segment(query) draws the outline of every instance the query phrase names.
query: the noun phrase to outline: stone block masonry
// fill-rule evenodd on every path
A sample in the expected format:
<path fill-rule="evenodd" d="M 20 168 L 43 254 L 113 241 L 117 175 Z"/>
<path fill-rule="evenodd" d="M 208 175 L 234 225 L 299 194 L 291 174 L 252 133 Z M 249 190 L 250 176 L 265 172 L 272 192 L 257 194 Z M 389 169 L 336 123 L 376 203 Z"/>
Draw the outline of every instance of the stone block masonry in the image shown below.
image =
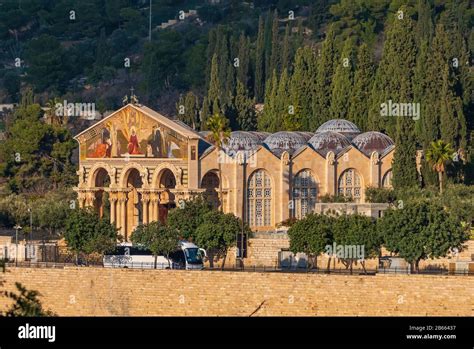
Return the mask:
<path fill-rule="evenodd" d="M 474 277 L 462 276 L 396 275 L 359 276 L 294 273 L 277 273 L 198 271 L 110 269 L 104 268 L 73 268 L 58 269 L 9 268 L 0 278 L 5 280 L 4 289 L 13 290 L 15 282 L 20 282 L 29 289 L 39 291 L 42 295 L 41 299 L 45 307 L 62 316 L 248 316 L 261 306 L 254 316 L 451 316 L 474 316 Z M 5 309 L 10 301 L 4 297 L 0 297 L 0 308 Z"/>

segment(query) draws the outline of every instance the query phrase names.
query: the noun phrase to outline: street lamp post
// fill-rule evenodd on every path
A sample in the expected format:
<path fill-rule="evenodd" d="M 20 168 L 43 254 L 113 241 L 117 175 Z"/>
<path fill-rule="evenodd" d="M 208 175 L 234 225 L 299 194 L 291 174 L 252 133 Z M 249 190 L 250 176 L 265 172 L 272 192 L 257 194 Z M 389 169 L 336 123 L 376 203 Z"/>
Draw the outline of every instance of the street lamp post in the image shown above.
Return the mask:
<path fill-rule="evenodd" d="M 33 245 L 32 240 L 33 240 L 33 236 L 32 231 L 33 233 L 32 218 L 32 209 L 30 208 L 28 208 L 30 223 L 30 235 L 28 247 L 29 247 L 27 251 L 31 257 L 32 252 L 31 254 Z"/>
<path fill-rule="evenodd" d="M 22 229 L 22 227 L 18 224 L 17 223 L 14 227 L 14 228 L 16 232 L 16 243 L 15 260 L 15 266 L 19 265 L 18 264 L 18 231 Z"/>
<path fill-rule="evenodd" d="M 237 236 L 236 246 L 238 253 L 238 259 L 240 263 L 240 267 L 243 267 L 243 260 L 244 256 L 243 254 L 244 250 L 244 246 L 245 222 L 245 213 L 246 207 L 245 203 L 246 199 L 246 158 L 247 154 L 244 152 L 240 153 L 241 157 L 240 159 L 240 163 L 242 167 L 242 204 L 241 208 L 242 212 L 242 219 L 240 239 L 240 248 L 239 244 L 238 234 Z"/>

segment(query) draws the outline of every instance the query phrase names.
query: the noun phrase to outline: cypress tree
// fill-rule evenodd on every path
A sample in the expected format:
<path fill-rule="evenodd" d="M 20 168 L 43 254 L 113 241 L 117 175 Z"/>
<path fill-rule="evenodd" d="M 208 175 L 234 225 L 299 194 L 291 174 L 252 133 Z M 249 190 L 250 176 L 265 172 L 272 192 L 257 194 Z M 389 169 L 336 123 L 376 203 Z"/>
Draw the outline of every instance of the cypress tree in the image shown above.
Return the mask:
<path fill-rule="evenodd" d="M 350 94 L 352 90 L 353 70 L 354 65 L 353 48 L 353 41 L 349 38 L 345 41 L 341 56 L 337 61 L 337 65 L 332 83 L 332 91 L 330 109 L 331 118 L 339 119 L 342 118 L 347 118 L 347 116 L 350 104 Z"/>
<path fill-rule="evenodd" d="M 219 114 L 221 113 L 221 106 L 218 98 L 215 98 L 212 105 L 212 115 Z"/>
<path fill-rule="evenodd" d="M 255 99 L 248 96 L 248 91 L 242 82 L 238 79 L 237 84 L 236 95 L 234 103 L 235 109 L 237 112 L 237 119 L 238 125 L 240 130 L 251 131 L 256 130 L 256 115 L 254 107 L 255 103 Z"/>
<path fill-rule="evenodd" d="M 257 102 L 262 102 L 264 97 L 265 87 L 265 33 L 264 22 L 262 16 L 260 16 L 259 21 L 259 26 L 256 45 L 255 70 L 254 92 L 255 96 Z"/>
<path fill-rule="evenodd" d="M 425 148 L 433 141 L 437 140 L 440 136 L 448 142 L 449 138 L 454 149 L 461 148 L 465 149 L 467 136 L 466 121 L 463 110 L 453 106 L 458 104 L 457 99 L 462 100 L 463 95 L 467 97 L 463 82 L 469 82 L 468 73 L 465 68 L 466 54 L 462 38 L 457 31 L 447 31 L 442 23 L 436 26 L 436 32 L 427 54 L 424 78 L 417 82 L 422 84 L 414 90 L 421 89 L 420 95 L 423 99 L 422 118 L 420 137 Z M 448 115 L 448 109 L 457 114 L 457 119 L 453 119 L 454 115 Z M 420 54 L 420 70 L 422 70 L 423 58 Z"/>
<path fill-rule="evenodd" d="M 198 96 L 191 92 L 188 92 L 185 97 L 185 110 L 186 118 L 188 122 L 186 123 L 194 129 L 199 129 L 199 100 Z"/>
<path fill-rule="evenodd" d="M 221 92 L 219 78 L 218 58 L 217 53 L 215 53 L 212 58 L 211 69 L 210 81 L 209 88 L 207 96 L 209 101 L 213 101 L 221 97 Z"/>
<path fill-rule="evenodd" d="M 278 15 L 276 9 L 274 12 L 272 26 L 271 50 L 270 65 L 269 69 L 272 71 L 275 70 L 279 74 L 281 70 L 280 63 L 280 53 L 281 55 L 280 49 L 279 28 Z"/>
<path fill-rule="evenodd" d="M 368 112 L 369 107 L 368 103 L 370 96 L 375 70 L 372 55 L 367 44 L 363 43 L 358 50 L 356 66 L 356 70 L 354 76 L 354 82 L 352 92 L 350 98 L 350 106 L 347 119 L 355 123 L 361 130 L 366 131 L 368 130 Z"/>
<path fill-rule="evenodd" d="M 230 63 L 229 40 L 225 27 L 220 25 L 217 32 L 217 40 L 216 44 L 217 52 L 217 61 L 218 73 L 219 93 L 218 97 L 221 101 L 227 99 L 226 90 L 228 84 L 227 80 L 228 76 L 228 66 Z M 212 74 L 212 64 L 211 66 L 211 76 Z"/>
<path fill-rule="evenodd" d="M 320 120 L 312 120 L 319 115 L 313 115 L 312 107 L 312 103 L 315 93 L 316 69 L 316 57 L 310 46 L 305 46 L 298 49 L 295 56 L 294 71 L 291 77 L 290 86 L 290 94 L 291 102 L 294 107 L 296 117 L 300 125 L 302 130 L 310 131 L 314 131 L 311 125 L 320 124 Z"/>
<path fill-rule="evenodd" d="M 388 24 L 385 31 L 385 40 L 383 48 L 383 55 L 376 73 L 375 79 L 371 95 L 371 105 L 369 111 L 369 128 L 387 133 L 391 138 L 395 136 L 397 125 L 395 116 L 386 115 L 382 115 L 381 110 L 382 103 L 389 103 L 389 99 L 394 103 L 413 103 L 413 91 L 412 87 L 416 56 L 416 48 L 414 34 L 414 25 L 413 20 L 409 17 L 407 7 L 403 6 L 397 12 L 388 19 Z M 402 83 L 407 85 L 406 90 L 402 97 Z"/>
<path fill-rule="evenodd" d="M 287 69 L 289 73 L 290 71 L 291 73 L 291 63 L 292 55 L 291 48 L 292 50 L 290 39 L 290 27 L 288 24 L 285 29 L 285 32 L 282 45 L 281 54 L 281 65 L 282 69 Z"/>
<path fill-rule="evenodd" d="M 192 92 L 188 92 L 185 97 L 181 96 L 177 105 L 178 115 L 178 119 L 182 121 L 194 129 L 199 129 L 199 100 L 197 96 Z"/>
<path fill-rule="evenodd" d="M 209 31 L 208 38 L 208 45 L 206 51 L 206 56 L 207 58 L 205 76 L 206 80 L 205 81 L 205 88 L 206 92 L 209 89 L 211 72 L 212 63 L 212 59 L 215 53 L 216 47 L 217 34 L 215 28 L 214 28 Z"/>
<path fill-rule="evenodd" d="M 456 96 L 452 90 L 452 80 L 450 76 L 449 64 L 445 64 L 442 74 L 442 84 L 440 106 L 440 115 L 441 139 L 450 144 L 456 149 L 459 147 L 466 149 L 466 145 L 465 136 L 467 131 L 466 128 L 466 124 L 463 111 L 462 100 L 457 96 Z"/>
<path fill-rule="evenodd" d="M 100 32 L 100 36 L 97 42 L 96 54 L 96 58 L 93 69 L 92 76 L 92 80 L 97 81 L 101 79 L 103 75 L 104 69 L 108 64 L 110 59 L 109 53 L 109 49 L 107 44 L 107 40 L 105 32 L 105 28 L 102 28 Z"/>
<path fill-rule="evenodd" d="M 289 93 L 288 89 L 289 85 L 289 82 L 287 69 L 284 69 L 280 77 L 278 87 L 276 102 L 276 112 L 274 116 L 273 130 L 272 132 L 284 130 L 298 130 L 300 125 L 296 123 L 294 111 L 291 111 L 290 112 Z M 289 113 L 293 112 L 293 114 Z"/>
<path fill-rule="evenodd" d="M 277 110 L 277 104 L 278 86 L 279 88 L 278 81 L 276 71 L 274 71 L 270 80 L 266 84 L 266 89 L 264 103 L 264 108 L 258 119 L 258 130 L 268 132 L 275 132 L 275 121 Z"/>
<path fill-rule="evenodd" d="M 204 97 L 200 115 L 200 129 L 203 131 L 207 130 L 207 121 L 208 119 L 211 115 L 210 105 L 208 97 Z"/>
<path fill-rule="evenodd" d="M 393 163 L 393 180 L 392 182 L 395 189 L 414 187 L 418 185 L 417 178 L 418 178 L 416 166 L 416 144 L 414 128 L 414 122 L 410 117 L 398 116 L 396 119 L 396 131 L 394 140 L 396 145 Z M 411 92 L 411 84 L 406 77 L 401 77 L 399 96 L 402 100 L 409 100 Z"/>
<path fill-rule="evenodd" d="M 242 33 L 239 38 L 238 53 L 237 57 L 239 60 L 239 66 L 235 69 L 237 69 L 237 80 L 241 81 L 244 87 L 248 87 L 249 78 L 250 60 L 250 42 L 249 38 Z"/>
<path fill-rule="evenodd" d="M 331 84 L 333 76 L 336 51 L 335 44 L 335 35 L 333 27 L 331 26 L 328 31 L 325 39 L 322 45 L 320 55 L 318 55 L 316 86 L 316 95 L 313 101 L 313 113 L 315 117 L 312 120 L 311 129 L 314 130 L 321 124 L 316 122 L 323 122 L 330 119 L 330 113 L 329 109 L 331 100 Z"/>
<path fill-rule="evenodd" d="M 220 101 L 223 107 L 226 107 L 232 105 L 232 99 L 235 94 L 236 78 L 236 69 L 233 64 L 229 63 L 223 67 L 225 67 L 227 71 L 226 82 L 225 87 L 222 94 L 221 95 L 221 99 Z"/>
<path fill-rule="evenodd" d="M 273 17 L 271 11 L 268 11 L 265 21 L 264 43 L 265 49 L 265 81 L 267 81 L 272 78 L 272 71 L 270 63 L 270 60 L 272 52 L 272 19 Z"/>
<path fill-rule="evenodd" d="M 431 41 L 433 34 L 433 30 L 432 11 L 430 2 L 426 0 L 418 0 L 416 8 L 417 10 L 416 36 L 417 42 L 419 44 L 425 40 L 429 42 Z"/>

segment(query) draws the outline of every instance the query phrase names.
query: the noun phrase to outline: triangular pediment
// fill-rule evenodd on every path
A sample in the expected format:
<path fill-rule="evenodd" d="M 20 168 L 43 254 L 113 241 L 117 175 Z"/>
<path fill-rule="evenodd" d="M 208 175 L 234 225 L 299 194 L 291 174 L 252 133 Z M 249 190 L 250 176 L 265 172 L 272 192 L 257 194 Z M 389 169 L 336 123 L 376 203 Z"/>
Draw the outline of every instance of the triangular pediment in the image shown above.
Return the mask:
<path fill-rule="evenodd" d="M 128 104 L 80 133 L 74 138 L 79 142 L 81 159 L 92 158 L 150 157 L 155 158 L 185 158 L 187 154 L 188 139 L 202 139 L 199 134 L 183 123 L 169 119 L 147 107 L 139 105 Z"/>

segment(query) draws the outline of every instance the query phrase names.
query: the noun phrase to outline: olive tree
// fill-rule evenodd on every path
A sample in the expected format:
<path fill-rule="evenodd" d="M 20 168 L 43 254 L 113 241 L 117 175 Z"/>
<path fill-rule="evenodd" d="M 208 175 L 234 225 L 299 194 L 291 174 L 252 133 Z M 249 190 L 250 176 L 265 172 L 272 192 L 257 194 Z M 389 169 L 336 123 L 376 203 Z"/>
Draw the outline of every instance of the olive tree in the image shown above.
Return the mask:
<path fill-rule="evenodd" d="M 419 262 L 424 259 L 445 257 L 448 253 L 454 249 L 462 250 L 462 243 L 469 239 L 469 234 L 466 228 L 450 214 L 439 204 L 426 202 L 408 203 L 401 209 L 393 209 L 386 211 L 383 217 L 378 220 L 377 227 L 379 234 L 383 238 L 384 246 L 390 251 L 397 254 L 411 264 L 418 273 L 419 270 Z"/>
<path fill-rule="evenodd" d="M 117 229 L 106 220 L 101 218 L 91 209 L 86 209 L 81 209 L 73 210 L 66 220 L 64 236 L 69 249 L 75 253 L 77 262 L 80 253 L 90 254 L 95 252 L 103 254 L 114 249 L 118 240 L 122 238 L 117 233 Z"/>
<path fill-rule="evenodd" d="M 178 231 L 171 227 L 164 225 L 160 221 L 155 221 L 148 224 L 138 226 L 134 231 L 131 237 L 132 242 L 135 244 L 141 245 L 150 250 L 155 258 L 154 264 L 154 268 L 157 269 L 157 259 L 158 255 L 163 255 L 167 257 L 169 267 L 171 268 L 169 255 L 177 249 L 179 241 Z"/>
<path fill-rule="evenodd" d="M 288 235 L 290 240 L 290 251 L 296 254 L 297 253 L 301 252 L 306 254 L 310 260 L 314 259 L 313 267 L 317 267 L 317 257 L 322 253 L 326 251 L 326 246 L 333 244 L 333 238 L 332 227 L 335 218 L 325 215 L 311 213 L 291 226 L 288 231 Z M 311 263 L 307 267 L 312 267 Z M 330 264 L 328 262 L 328 269 Z"/>

